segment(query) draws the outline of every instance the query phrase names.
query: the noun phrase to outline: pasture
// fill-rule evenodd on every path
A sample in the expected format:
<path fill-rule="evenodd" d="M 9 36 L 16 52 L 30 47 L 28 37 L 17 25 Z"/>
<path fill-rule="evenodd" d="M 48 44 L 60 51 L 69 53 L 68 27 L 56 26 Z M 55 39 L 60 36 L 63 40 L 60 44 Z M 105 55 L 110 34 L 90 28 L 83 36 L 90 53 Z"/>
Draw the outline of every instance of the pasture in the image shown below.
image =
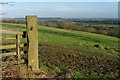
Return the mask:
<path fill-rule="evenodd" d="M 42 26 L 39 25 L 38 28 L 39 49 L 39 56 L 41 69 L 46 70 L 49 75 L 49 77 L 71 77 L 76 78 L 87 77 L 89 78 L 94 77 L 92 78 L 99 77 L 116 77 L 120 76 L 118 74 L 119 65 L 118 61 L 120 53 L 120 52 L 118 49 L 118 44 L 119 38 L 107 36 L 105 35 L 97 34 L 86 32 L 78 31 L 53 28 Z M 2 29 L 5 30 L 10 30 L 19 31 L 21 32 L 27 30 L 24 24 L 3 23 L 2 24 Z M 16 41 L 7 41 L 3 38 L 9 34 L 2 34 L 3 40 L 2 38 L 2 43 L 3 45 L 7 44 L 11 44 L 15 42 Z M 22 42 L 20 43 L 26 42 L 26 40 L 21 40 Z"/>

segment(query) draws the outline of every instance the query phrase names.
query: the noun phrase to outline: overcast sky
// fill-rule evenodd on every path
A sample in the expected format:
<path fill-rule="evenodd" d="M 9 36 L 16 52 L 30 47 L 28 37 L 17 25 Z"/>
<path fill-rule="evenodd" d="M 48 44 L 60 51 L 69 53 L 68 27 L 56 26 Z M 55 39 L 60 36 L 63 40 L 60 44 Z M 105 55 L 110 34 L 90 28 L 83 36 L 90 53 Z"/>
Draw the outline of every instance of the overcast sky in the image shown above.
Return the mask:
<path fill-rule="evenodd" d="M 10 18 L 19 17 L 25 17 L 27 15 L 37 15 L 39 17 L 53 17 L 70 18 L 117 18 L 118 16 L 118 2 L 16 2 L 14 6 L 7 5 L 3 5 L 1 9 L 0 8 L 0 12 L 4 13 L 8 13 L 2 17 L 12 17 Z"/>

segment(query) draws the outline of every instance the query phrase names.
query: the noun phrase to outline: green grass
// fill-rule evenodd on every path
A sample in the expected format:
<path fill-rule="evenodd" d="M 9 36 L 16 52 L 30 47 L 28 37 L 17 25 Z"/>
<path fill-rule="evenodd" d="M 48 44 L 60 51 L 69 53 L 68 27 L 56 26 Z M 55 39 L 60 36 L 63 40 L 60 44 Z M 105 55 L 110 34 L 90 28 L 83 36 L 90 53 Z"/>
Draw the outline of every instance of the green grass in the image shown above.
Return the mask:
<path fill-rule="evenodd" d="M 61 46 L 67 48 L 74 48 L 88 51 L 102 53 L 106 53 L 114 56 L 118 56 L 118 52 L 117 52 L 112 49 L 117 49 L 118 47 L 118 38 L 114 37 L 107 36 L 99 34 L 95 34 L 86 32 L 78 31 L 68 30 L 53 28 L 41 26 L 38 26 L 38 32 L 39 42 L 40 44 L 43 43 L 54 45 Z M 15 24 L 7 23 L 3 23 L 2 26 L 3 29 L 10 29 L 14 30 L 25 31 L 26 29 L 25 25 L 21 24 Z M 101 46 L 101 48 L 95 48 L 94 45 L 97 44 Z M 109 47 L 109 50 L 103 49 L 107 47 L 108 47 Z"/>
<path fill-rule="evenodd" d="M 4 24 L 0 25 L 0 28 L 2 25 L 2 29 L 6 29 L 11 30 L 21 31 L 26 30 L 25 26 L 26 25 L 22 24 L 17 25 L 19 24 L 6 23 L 2 23 Z"/>
<path fill-rule="evenodd" d="M 73 73 L 72 77 L 77 79 L 82 78 L 86 78 L 84 77 L 90 78 L 94 78 L 98 77 L 102 78 L 106 77 L 110 77 L 113 75 L 114 78 L 116 76 L 115 72 L 114 74 L 109 74 L 106 72 L 113 72 L 111 71 L 105 71 L 109 69 L 115 68 L 115 66 L 118 66 L 117 58 L 115 57 L 118 57 L 120 53 L 114 50 L 118 48 L 118 41 L 119 39 L 115 37 L 106 36 L 104 35 L 91 33 L 79 31 L 67 30 L 55 28 L 53 28 L 42 26 L 38 26 L 38 31 L 39 47 L 39 54 L 42 55 L 43 55 L 44 52 L 44 56 L 39 56 L 40 61 L 40 65 L 42 70 L 46 70 L 50 75 L 54 75 L 57 77 L 61 76 L 62 77 L 66 77 L 67 75 L 68 74 Z M 6 29 L 18 31 L 25 31 L 26 29 L 25 25 L 23 24 L 19 24 L 3 23 L 2 26 L 3 29 Z M 3 44 L 15 43 L 17 41 L 11 41 L 3 40 Z M 2 34 L 3 37 L 8 36 L 10 36 L 9 34 Z M 100 45 L 98 48 L 94 47 L 95 44 Z M 101 74 L 103 73 L 101 71 L 105 72 L 105 74 Z M 25 40 L 21 41 L 23 42 L 27 41 Z M 110 66 L 105 66 L 106 64 Z M 16 35 L 11 35 L 11 36 L 15 36 Z M 32 74 L 31 77 L 34 77 Z M 101 69 L 100 71 L 99 73 L 99 69 Z M 109 49 L 104 49 L 107 48 Z M 82 64 L 83 66 L 80 65 Z M 94 69 L 93 67 L 94 65 Z M 90 76 L 89 74 L 90 72 Z M 91 64 L 88 64 L 89 63 Z"/>

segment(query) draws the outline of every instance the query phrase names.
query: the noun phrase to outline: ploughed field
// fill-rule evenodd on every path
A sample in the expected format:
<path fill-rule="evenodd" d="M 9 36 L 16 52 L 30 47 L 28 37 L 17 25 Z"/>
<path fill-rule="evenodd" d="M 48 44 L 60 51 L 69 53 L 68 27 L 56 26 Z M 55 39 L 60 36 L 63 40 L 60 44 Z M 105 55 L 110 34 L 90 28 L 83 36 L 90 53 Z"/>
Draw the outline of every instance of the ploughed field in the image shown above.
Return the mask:
<path fill-rule="evenodd" d="M 119 61 L 120 49 L 118 49 L 118 43 L 119 39 L 115 37 L 112 37 L 99 34 L 95 34 L 86 32 L 69 30 L 53 28 L 42 26 L 38 26 L 39 48 L 39 53 L 40 67 L 46 71 L 49 75 L 49 77 L 57 77 L 55 78 L 63 77 L 82 78 L 86 77 L 90 78 L 103 77 L 119 77 L 120 65 Z M 21 24 L 2 23 L 2 29 L 8 30 L 21 31 L 21 32 L 26 30 L 26 29 L 25 25 Z M 3 40 L 2 45 L 15 43 L 14 39 L 10 41 L 4 40 L 4 37 L 10 35 L 8 34 L 2 34 L 3 38 L 2 40 Z M 21 39 L 21 43 L 26 42 L 26 41 Z"/>

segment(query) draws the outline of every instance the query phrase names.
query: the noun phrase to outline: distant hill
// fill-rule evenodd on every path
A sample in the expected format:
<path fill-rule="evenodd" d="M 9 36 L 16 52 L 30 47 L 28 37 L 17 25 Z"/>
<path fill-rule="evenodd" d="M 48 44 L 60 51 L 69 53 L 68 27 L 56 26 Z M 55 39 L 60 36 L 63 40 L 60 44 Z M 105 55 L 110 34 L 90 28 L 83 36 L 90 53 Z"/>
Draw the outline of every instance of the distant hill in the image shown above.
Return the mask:
<path fill-rule="evenodd" d="M 58 17 L 54 18 L 50 17 L 45 18 L 41 17 L 41 19 L 39 16 L 38 21 L 42 21 L 53 22 L 65 21 L 76 22 L 85 22 L 94 23 L 92 22 L 97 23 L 101 23 L 104 24 L 102 23 L 109 24 L 117 24 L 118 23 L 118 19 L 116 18 L 56 18 Z M 4 18 L 1 20 L 8 20 L 21 21 L 25 21 L 25 18 Z"/>

